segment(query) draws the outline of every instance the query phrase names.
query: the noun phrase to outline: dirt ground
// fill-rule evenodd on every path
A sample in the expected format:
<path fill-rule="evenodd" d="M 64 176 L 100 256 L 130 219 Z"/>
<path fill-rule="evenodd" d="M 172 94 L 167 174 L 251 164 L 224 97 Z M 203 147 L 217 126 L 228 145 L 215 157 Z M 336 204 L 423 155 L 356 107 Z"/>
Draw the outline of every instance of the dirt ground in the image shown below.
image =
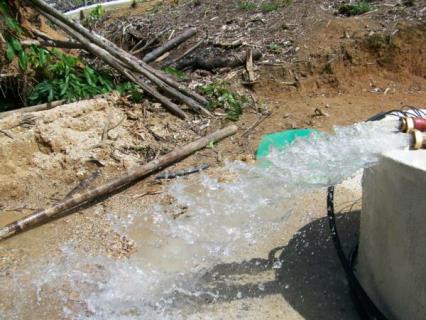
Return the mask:
<path fill-rule="evenodd" d="M 201 32 L 169 57 L 176 57 L 207 34 L 214 40 L 228 42 L 241 38 L 265 54 L 257 64 L 257 81 L 250 89 L 241 85 L 243 68 L 208 71 L 187 71 L 189 85 L 193 86 L 217 79 L 225 79 L 239 92 L 255 100 L 247 106 L 237 124 L 240 132 L 211 148 L 205 149 L 168 169 L 172 171 L 205 163 L 210 165 L 209 172 L 218 175 L 225 159 L 252 160 L 257 146 L 263 134 L 294 128 L 314 128 L 330 132 L 334 125 L 345 125 L 364 120 L 377 113 L 406 106 L 425 107 L 426 95 L 426 1 L 416 1 L 414 7 L 404 8 L 395 1 L 376 1 L 376 11 L 356 17 L 343 17 L 335 14 L 338 1 L 295 0 L 291 5 L 269 13 L 242 11 L 234 1 L 201 1 L 165 2 L 160 6 L 151 1 L 134 9 L 117 11 L 97 27 L 107 35 L 134 20 L 151 22 L 139 24 L 151 37 L 169 25 L 178 32 L 188 26 L 197 26 Z M 61 199 L 83 179 L 99 169 L 101 174 L 95 184 L 101 183 L 131 167 L 151 160 L 229 122 L 222 115 L 207 120 L 194 115 L 191 123 L 186 123 L 167 113 L 157 104 L 147 101 L 135 105 L 114 95 L 58 107 L 52 110 L 0 119 L 0 227 Z M 235 274 L 244 278 L 243 283 L 216 282 L 218 290 L 222 290 L 226 299 L 201 303 L 204 307 L 191 315 L 189 319 L 358 319 L 341 269 L 326 232 L 325 206 L 316 205 L 325 201 L 321 192 L 302 201 L 313 212 L 309 217 L 294 215 L 277 234 L 272 234 L 268 245 L 254 248 L 252 253 L 233 263 L 218 265 L 215 270 L 232 280 Z M 61 244 L 72 242 L 79 251 L 108 256 L 119 260 L 128 258 L 143 245 L 115 228 L 107 212 L 116 212 L 123 218 L 140 208 L 146 208 L 158 203 L 169 182 L 149 178 L 92 206 L 1 242 L 0 247 L 0 278 L 7 279 L 17 270 L 47 254 L 60 255 Z M 39 303 L 33 293 L 21 293 L 27 302 L 17 319 L 52 319 L 62 317 L 61 310 Z M 342 226 L 349 248 L 355 241 L 360 212 L 353 209 L 341 218 Z M 5 314 L 14 308 L 17 299 L 3 286 L 0 290 L 0 308 Z M 269 268 L 267 255 L 279 247 L 285 248 L 276 252 L 292 262 L 277 269 Z M 349 187 L 341 192 L 340 205 L 360 199 L 360 191 Z M 316 244 L 308 250 L 299 251 L 297 243 L 307 236 Z M 271 42 L 280 45 L 277 53 L 266 48 Z M 138 238 L 150 237 L 148 232 Z M 265 118 L 265 109 L 271 114 Z M 251 128 L 261 118 L 260 124 Z"/>

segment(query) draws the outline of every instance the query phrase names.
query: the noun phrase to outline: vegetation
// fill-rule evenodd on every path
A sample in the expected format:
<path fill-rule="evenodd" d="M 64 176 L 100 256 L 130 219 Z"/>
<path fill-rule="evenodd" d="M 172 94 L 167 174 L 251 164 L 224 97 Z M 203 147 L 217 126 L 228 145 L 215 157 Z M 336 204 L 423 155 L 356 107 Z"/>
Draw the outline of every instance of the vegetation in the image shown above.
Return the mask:
<path fill-rule="evenodd" d="M 184 72 L 173 67 L 166 67 L 162 68 L 162 71 L 175 77 L 179 80 L 186 80 L 187 78 L 186 74 Z"/>
<path fill-rule="evenodd" d="M 290 5 L 292 2 L 292 0 L 273 0 L 271 1 L 267 1 L 262 3 L 260 7 L 260 10 L 264 13 L 275 11 L 283 7 Z"/>
<path fill-rule="evenodd" d="M 257 4 L 251 1 L 240 1 L 238 5 L 241 10 L 249 11 L 253 11 L 257 9 Z"/>
<path fill-rule="evenodd" d="M 83 63 L 78 57 L 66 54 L 59 50 L 55 49 L 50 50 L 36 46 L 32 46 L 28 48 L 24 48 L 21 44 L 19 39 L 24 32 L 19 24 L 12 16 L 8 6 L 4 0 L 0 0 L 0 12 L 4 18 L 6 29 L 5 35 L 6 45 L 5 57 L 11 64 L 16 58 L 22 74 L 27 75 L 36 83 L 29 91 L 27 99 L 28 104 L 31 105 L 59 100 L 65 100 L 69 102 L 75 101 L 92 97 L 95 95 L 108 92 L 115 89 L 122 94 L 129 94 L 135 102 L 140 102 L 143 97 L 139 87 L 132 83 L 126 82 L 121 84 L 115 85 L 112 80 L 111 76 L 96 71 Z M 104 14 L 103 7 L 97 6 L 89 16 L 92 22 L 99 18 Z"/>
<path fill-rule="evenodd" d="M 231 91 L 229 84 L 223 81 L 216 81 L 209 84 L 199 87 L 199 91 L 203 94 L 211 98 L 209 109 L 213 110 L 217 108 L 221 108 L 225 110 L 227 114 L 227 118 L 233 121 L 237 121 L 242 114 L 244 106 L 248 101 L 247 97 Z"/>
<path fill-rule="evenodd" d="M 84 65 L 77 57 L 65 54 L 58 50 L 49 50 L 33 46 L 29 53 L 32 68 L 39 77 L 44 79 L 33 88 L 28 98 L 29 105 L 63 99 L 69 102 L 88 98 L 98 94 L 109 92 L 113 89 L 113 84 L 110 77 L 96 72 L 89 67 Z"/>
<path fill-rule="evenodd" d="M 91 10 L 85 20 L 85 23 L 88 24 L 92 24 L 96 22 L 102 18 L 105 14 L 105 10 L 103 6 L 102 5 L 98 5 L 93 9 Z"/>
<path fill-rule="evenodd" d="M 281 51 L 281 46 L 279 44 L 275 43 L 271 43 L 266 46 L 267 50 L 271 52 L 276 53 Z"/>
<path fill-rule="evenodd" d="M 121 96 L 128 95 L 130 95 L 131 99 L 135 102 L 138 103 L 142 102 L 144 97 L 142 92 L 139 86 L 132 82 L 125 82 L 117 85 L 115 88 Z"/>
<path fill-rule="evenodd" d="M 341 14 L 348 16 L 354 16 L 363 14 L 370 11 L 374 10 L 375 7 L 370 3 L 366 1 L 360 1 L 354 4 L 344 4 L 339 7 L 338 12 Z"/>
<path fill-rule="evenodd" d="M 280 8 L 287 6 L 292 3 L 292 0 L 271 0 L 267 1 L 262 1 L 259 5 L 253 1 L 239 1 L 238 5 L 241 10 L 252 11 L 260 10 L 261 12 L 266 13 L 278 10 Z"/>

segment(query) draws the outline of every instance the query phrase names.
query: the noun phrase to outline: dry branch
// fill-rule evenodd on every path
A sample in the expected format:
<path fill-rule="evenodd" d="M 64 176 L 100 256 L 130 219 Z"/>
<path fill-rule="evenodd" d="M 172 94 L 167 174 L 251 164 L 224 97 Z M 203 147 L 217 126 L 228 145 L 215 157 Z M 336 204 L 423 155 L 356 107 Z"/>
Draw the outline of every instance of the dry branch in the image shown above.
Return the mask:
<path fill-rule="evenodd" d="M 253 58 L 251 49 L 247 50 L 246 63 L 247 81 L 243 84 L 252 85 L 255 83 L 256 79 L 254 69 Z"/>
<path fill-rule="evenodd" d="M 168 41 L 162 46 L 158 48 L 155 49 L 149 53 L 144 56 L 143 59 L 144 62 L 149 63 L 153 61 L 165 53 L 170 51 L 178 46 L 196 34 L 196 30 L 195 28 L 186 29 L 183 33 L 176 37 Z"/>
<path fill-rule="evenodd" d="M 100 197 L 108 195 L 141 179 L 178 161 L 205 147 L 209 144 L 220 140 L 236 133 L 237 129 L 236 125 L 231 125 L 186 145 L 171 152 L 140 167 L 134 169 L 104 184 L 99 186 L 74 195 L 55 204 L 52 207 L 38 211 L 24 218 L 7 225 L 0 229 L 0 240 L 7 238 L 17 233 L 28 229 L 61 214 L 77 208 L 83 204 L 98 200 Z"/>
<path fill-rule="evenodd" d="M 69 41 L 65 41 L 59 40 L 50 39 L 48 40 L 41 40 L 43 41 L 35 40 L 25 40 L 20 43 L 24 46 L 29 46 L 34 45 L 44 47 L 52 47 L 70 49 L 81 49 L 85 48 L 81 44 Z"/>

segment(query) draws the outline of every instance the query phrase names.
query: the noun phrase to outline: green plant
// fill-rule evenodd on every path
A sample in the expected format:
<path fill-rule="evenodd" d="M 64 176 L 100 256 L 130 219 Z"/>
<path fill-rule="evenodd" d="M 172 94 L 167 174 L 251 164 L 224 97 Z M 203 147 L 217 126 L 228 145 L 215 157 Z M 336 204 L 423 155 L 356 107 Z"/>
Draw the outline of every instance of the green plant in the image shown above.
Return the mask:
<path fill-rule="evenodd" d="M 276 53 L 280 51 L 281 51 L 281 46 L 279 44 L 275 43 L 271 43 L 266 46 L 266 48 L 271 52 Z"/>
<path fill-rule="evenodd" d="M 100 73 L 87 66 L 77 57 L 65 54 L 61 51 L 54 49 L 50 50 L 36 46 L 32 46 L 26 49 L 20 43 L 19 38 L 22 34 L 22 29 L 18 22 L 11 17 L 8 5 L 4 0 L 0 0 L 0 13 L 4 18 L 6 27 L 5 34 L 6 46 L 5 57 L 11 63 L 17 56 L 19 66 L 22 72 L 29 74 L 38 82 L 31 90 L 27 100 L 30 105 L 64 99 L 69 102 L 89 98 L 97 94 L 109 92 L 115 88 L 123 94 L 128 92 L 136 103 L 143 99 L 141 91 L 137 85 L 128 82 L 115 86 L 110 76 L 105 74 Z M 103 7 L 97 6 L 93 11 L 92 17 L 100 17 L 103 13 Z"/>
<path fill-rule="evenodd" d="M 186 80 L 187 78 L 186 74 L 184 72 L 173 67 L 166 67 L 162 68 L 162 71 L 175 77 L 179 80 Z"/>
<path fill-rule="evenodd" d="M 117 85 L 115 88 L 119 93 L 122 96 L 129 94 L 131 98 L 134 102 L 138 103 L 142 102 L 143 98 L 143 95 L 139 86 L 134 83 L 130 82 L 125 82 Z"/>
<path fill-rule="evenodd" d="M 344 4 L 340 6 L 338 10 L 339 14 L 345 15 L 348 16 L 354 16 L 363 14 L 370 11 L 374 10 L 375 7 L 373 5 L 366 1 L 360 1 L 354 4 Z"/>
<path fill-rule="evenodd" d="M 105 14 L 105 10 L 103 6 L 102 5 L 98 5 L 90 11 L 85 21 L 86 23 L 90 24 L 94 23 L 102 18 Z"/>
<path fill-rule="evenodd" d="M 98 73 L 89 67 L 84 65 L 77 57 L 65 54 L 58 50 L 49 50 L 33 46 L 29 53 L 31 66 L 34 70 L 43 80 L 33 87 L 28 98 L 29 104 L 35 104 L 64 99 L 69 102 L 88 98 L 98 94 L 109 92 L 113 89 L 113 83 L 109 76 Z"/>
<path fill-rule="evenodd" d="M 26 72 L 28 65 L 28 57 L 19 40 L 18 39 L 22 32 L 22 30 L 19 24 L 11 15 L 8 6 L 4 0 L 0 1 L 0 12 L 3 17 L 5 23 L 6 29 L 5 39 L 6 41 L 6 46 L 5 57 L 9 62 L 13 61 L 15 57 L 18 57 L 18 64 L 22 71 Z"/>
<path fill-rule="evenodd" d="M 245 95 L 240 95 L 231 91 L 228 83 L 221 81 L 216 81 L 209 84 L 202 86 L 198 87 L 199 91 L 203 94 L 211 98 L 209 105 L 209 108 L 212 110 L 219 107 L 224 109 L 226 111 L 228 120 L 237 121 L 243 112 L 243 106 L 247 103 L 247 99 Z"/>
<path fill-rule="evenodd" d="M 257 9 L 257 4 L 251 1 L 239 1 L 238 5 L 240 10 L 251 11 L 253 11 Z"/>

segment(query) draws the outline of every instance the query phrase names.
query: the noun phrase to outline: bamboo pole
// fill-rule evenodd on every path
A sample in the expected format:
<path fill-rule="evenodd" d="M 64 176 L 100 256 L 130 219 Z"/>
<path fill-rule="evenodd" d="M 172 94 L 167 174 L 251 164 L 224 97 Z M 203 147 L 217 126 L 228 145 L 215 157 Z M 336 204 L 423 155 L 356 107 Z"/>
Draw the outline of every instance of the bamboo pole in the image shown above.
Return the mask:
<path fill-rule="evenodd" d="M 54 101 L 46 103 L 28 107 L 24 107 L 22 108 L 9 111 L 1 112 L 0 115 L 0 119 L 13 115 L 18 114 L 19 114 L 42 111 L 52 109 L 58 106 L 62 105 L 66 103 L 66 100 L 56 100 L 58 101 Z"/>
<path fill-rule="evenodd" d="M 81 44 L 69 41 L 68 41 L 50 39 L 48 40 L 40 40 L 42 41 L 36 40 L 27 40 L 21 41 L 21 45 L 24 46 L 29 46 L 34 45 L 44 47 L 52 47 L 68 49 L 83 49 L 83 47 Z"/>
<path fill-rule="evenodd" d="M 134 71 L 138 72 L 151 81 L 158 87 L 174 98 L 186 104 L 196 111 L 208 112 L 196 99 L 191 91 L 187 89 L 184 89 L 185 93 L 184 95 L 175 81 L 164 82 L 156 75 L 158 72 L 153 72 L 148 68 L 146 63 L 138 59 L 108 40 L 97 34 L 88 30 L 81 25 L 70 20 L 65 16 L 42 0 L 27 0 L 42 14 L 46 16 L 48 19 L 55 18 L 94 44 L 108 52 L 117 59 L 121 60 L 125 64 Z M 177 87 L 169 84 L 167 83 L 175 83 Z"/>
<path fill-rule="evenodd" d="M 168 41 L 163 45 L 146 54 L 143 58 L 143 62 L 149 63 L 153 61 L 165 53 L 175 48 L 196 34 L 196 29 L 194 28 L 190 28 L 186 30 L 183 33 Z"/>
<path fill-rule="evenodd" d="M 55 204 L 51 207 L 33 213 L 28 216 L 7 225 L 0 229 L 0 240 L 2 240 L 42 223 L 64 212 L 78 207 L 88 202 L 93 201 L 101 197 L 109 194 L 131 184 L 184 158 L 205 147 L 209 144 L 223 139 L 236 133 L 238 128 L 234 125 L 231 125 L 174 150 L 171 152 L 141 166 L 131 170 L 124 174 L 102 185 L 71 196 Z"/>
<path fill-rule="evenodd" d="M 182 119 L 187 119 L 187 115 L 175 104 L 136 76 L 131 72 L 122 67 L 121 61 L 116 59 L 106 51 L 102 48 L 92 43 L 82 35 L 77 32 L 54 17 L 49 14 L 45 13 L 46 17 L 86 47 L 87 50 L 96 56 L 97 56 L 130 80 L 138 84 L 143 90 L 163 104 L 168 110 L 174 114 Z"/>

